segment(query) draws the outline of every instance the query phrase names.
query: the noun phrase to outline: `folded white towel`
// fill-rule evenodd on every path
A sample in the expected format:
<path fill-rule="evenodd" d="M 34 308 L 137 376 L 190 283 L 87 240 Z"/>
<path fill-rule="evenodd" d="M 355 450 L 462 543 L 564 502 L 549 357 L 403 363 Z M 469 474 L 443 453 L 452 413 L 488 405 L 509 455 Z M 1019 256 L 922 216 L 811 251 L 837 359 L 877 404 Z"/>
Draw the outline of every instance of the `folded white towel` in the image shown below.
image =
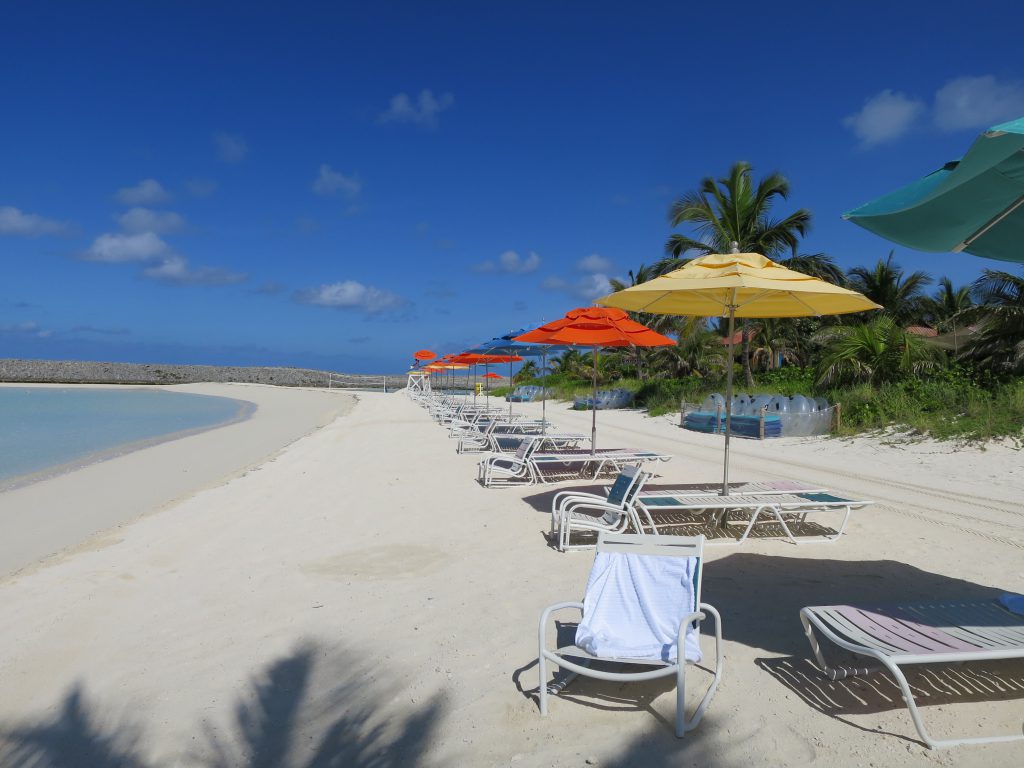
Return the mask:
<path fill-rule="evenodd" d="M 692 581 L 698 558 L 688 558 L 603 552 L 595 557 L 585 595 L 583 617 L 576 632 L 576 645 L 595 656 L 607 658 L 659 659 L 673 662 L 678 658 L 677 633 L 683 618 L 694 610 L 695 598 Z M 701 659 L 698 632 L 690 625 L 686 630 L 684 658 L 688 661 L 698 663 Z"/>

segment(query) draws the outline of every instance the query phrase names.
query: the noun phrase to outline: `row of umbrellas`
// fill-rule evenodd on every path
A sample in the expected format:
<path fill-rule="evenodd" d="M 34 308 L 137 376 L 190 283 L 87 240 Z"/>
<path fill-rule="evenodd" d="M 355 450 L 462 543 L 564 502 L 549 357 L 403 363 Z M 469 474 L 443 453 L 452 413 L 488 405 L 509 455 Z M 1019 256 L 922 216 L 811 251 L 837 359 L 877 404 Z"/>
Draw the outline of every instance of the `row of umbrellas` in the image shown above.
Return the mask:
<path fill-rule="evenodd" d="M 464 354 L 468 356 L 493 354 L 498 350 L 510 355 L 513 351 L 532 352 L 583 347 L 591 349 L 594 359 L 593 389 L 596 402 L 598 349 L 608 347 L 650 347 L 674 345 L 675 341 L 631 319 L 626 311 L 709 317 L 727 317 L 729 324 L 729 360 L 733 359 L 734 322 L 736 317 L 792 317 L 830 315 L 878 309 L 878 305 L 858 293 L 788 269 L 759 254 L 741 253 L 735 248 L 732 254 L 714 254 L 694 259 L 681 268 L 658 278 L 603 297 L 598 306 L 574 309 L 560 319 L 529 331 L 507 335 Z M 731 437 L 732 365 L 727 367 L 725 446 L 722 494 L 728 495 L 729 446 Z M 591 450 L 596 450 L 596 408 L 592 408 Z"/>
<path fill-rule="evenodd" d="M 735 318 L 784 318 L 848 314 L 882 308 L 861 294 L 786 268 L 757 253 L 741 253 L 734 242 L 732 253 L 709 255 L 694 259 L 675 271 L 598 299 L 599 306 L 572 310 L 563 318 L 535 329 L 507 335 L 466 353 L 479 355 L 538 356 L 549 350 L 590 347 L 594 356 L 594 389 L 596 398 L 598 349 L 604 347 L 644 347 L 670 345 L 676 342 L 630 319 L 625 311 L 672 315 L 728 318 L 729 360 L 727 371 L 725 446 L 722 493 L 729 494 L 729 452 L 731 432 Z M 844 217 L 890 240 L 926 252 L 962 251 L 989 258 L 1024 262 L 1024 118 L 993 127 L 980 136 L 962 159 L 950 162 L 930 175 L 847 213 Z M 596 446 L 596 408 L 592 416 L 592 446 Z"/>

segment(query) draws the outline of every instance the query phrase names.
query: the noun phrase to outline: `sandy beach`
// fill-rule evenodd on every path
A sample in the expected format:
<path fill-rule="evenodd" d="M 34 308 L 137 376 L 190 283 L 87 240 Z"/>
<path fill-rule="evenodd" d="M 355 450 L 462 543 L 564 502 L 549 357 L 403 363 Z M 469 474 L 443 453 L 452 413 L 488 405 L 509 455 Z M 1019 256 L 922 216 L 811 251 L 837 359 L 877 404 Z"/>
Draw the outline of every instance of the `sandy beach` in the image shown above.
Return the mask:
<path fill-rule="evenodd" d="M 53 556 L 0 581 L 5 630 L 0 635 L 0 765 L 216 766 L 798 766 L 1016 766 L 1024 759 L 1022 743 L 928 751 L 919 741 L 895 686 L 884 677 L 830 684 L 815 671 L 797 614 L 802 605 L 991 596 L 1024 588 L 1024 472 L 1019 451 L 1009 446 L 970 447 L 927 441 L 807 438 L 733 442 L 733 480 L 800 479 L 877 501 L 857 514 L 839 543 L 799 546 L 772 539 L 709 549 L 703 597 L 722 612 L 726 663 L 724 680 L 701 727 L 683 741 L 673 737 L 670 683 L 615 685 L 579 679 L 542 720 L 531 693 L 537 686 L 536 623 L 545 605 L 581 597 L 593 556 L 588 552 L 558 553 L 545 542 L 551 493 L 573 484 L 488 490 L 475 483 L 477 455 L 458 455 L 447 433 L 402 394 L 362 394 L 344 416 L 345 394 L 206 385 L 180 388 L 253 400 L 261 407 L 250 421 L 148 449 L 1 496 L 2 516 L 16 520 L 22 503 L 48 509 L 73 504 L 83 522 Z M 943 736 L 1020 732 L 1024 665 L 973 664 L 911 676 L 931 730 Z M 642 446 L 673 453 L 656 483 L 690 483 L 721 478 L 721 438 L 682 431 L 674 419 L 623 411 L 598 414 L 598 445 Z M 159 501 L 148 491 L 216 455 L 223 459 L 207 478 L 171 486 Z M 550 419 L 566 431 L 589 431 L 590 414 L 570 412 L 564 403 L 549 406 Z M 539 415 L 539 404 L 515 405 L 515 409 Z M 692 677 L 695 690 L 708 677 L 698 670 Z M 64 513 L 53 524 L 73 524 Z"/>

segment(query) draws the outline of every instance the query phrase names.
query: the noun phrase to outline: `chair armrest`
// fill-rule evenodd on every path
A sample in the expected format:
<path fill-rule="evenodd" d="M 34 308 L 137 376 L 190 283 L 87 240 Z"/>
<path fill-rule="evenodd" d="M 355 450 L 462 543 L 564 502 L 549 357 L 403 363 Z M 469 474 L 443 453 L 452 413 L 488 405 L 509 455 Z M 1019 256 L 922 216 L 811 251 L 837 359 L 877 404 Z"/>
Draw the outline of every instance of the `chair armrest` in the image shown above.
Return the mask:
<path fill-rule="evenodd" d="M 584 605 L 582 602 L 570 601 L 572 602 L 564 602 L 553 604 L 544 609 L 540 617 L 538 625 L 538 635 L 540 647 L 544 648 L 545 631 L 550 615 L 555 611 L 567 609 L 578 609 L 582 615 Z"/>

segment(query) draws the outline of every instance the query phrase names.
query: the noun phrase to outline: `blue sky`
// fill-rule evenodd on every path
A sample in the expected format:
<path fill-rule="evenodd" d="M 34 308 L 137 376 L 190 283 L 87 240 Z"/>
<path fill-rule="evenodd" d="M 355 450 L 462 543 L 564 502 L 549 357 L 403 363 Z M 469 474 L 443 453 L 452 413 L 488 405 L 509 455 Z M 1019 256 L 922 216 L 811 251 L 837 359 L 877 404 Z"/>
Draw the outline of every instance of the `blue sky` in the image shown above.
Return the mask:
<path fill-rule="evenodd" d="M 781 211 L 807 206 L 815 217 L 802 251 L 832 253 L 845 268 L 886 256 L 890 244 L 840 219 L 841 213 L 958 157 L 986 126 L 1024 114 L 1024 73 L 1018 63 L 1019 2 L 989 1 L 965 11 L 964 3 L 722 3 L 326 3 L 38 2 L 6 5 L 0 35 L 0 78 L 4 104 L 0 150 L 0 257 L 4 266 L 0 310 L 0 356 L 310 366 L 352 371 L 402 371 L 416 348 L 454 351 L 502 332 L 552 319 L 600 294 L 607 280 L 662 257 L 671 198 L 743 158 L 760 174 L 779 169 L 791 180 L 792 197 Z M 969 256 L 923 254 L 897 248 L 899 264 L 968 283 L 984 267 L 1009 267 Z"/>

